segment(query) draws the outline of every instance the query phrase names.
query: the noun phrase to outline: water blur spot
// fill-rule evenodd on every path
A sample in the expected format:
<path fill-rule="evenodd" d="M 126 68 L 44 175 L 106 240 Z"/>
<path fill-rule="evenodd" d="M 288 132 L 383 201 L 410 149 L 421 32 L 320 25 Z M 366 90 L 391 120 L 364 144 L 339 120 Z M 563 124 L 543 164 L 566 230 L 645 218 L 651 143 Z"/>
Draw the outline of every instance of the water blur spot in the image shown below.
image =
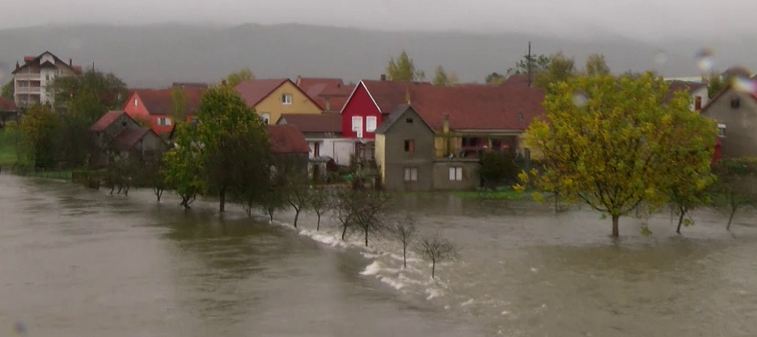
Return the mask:
<path fill-rule="evenodd" d="M 538 268 L 532 267 L 530 268 L 531 272 L 536 273 L 538 272 Z"/>
<path fill-rule="evenodd" d="M 27 332 L 27 328 L 25 323 L 21 321 L 17 321 L 14 323 L 14 327 L 13 329 L 16 334 L 20 336 L 26 336 Z"/>
<path fill-rule="evenodd" d="M 659 50 L 654 56 L 654 63 L 659 66 L 666 64 L 668 60 L 668 56 L 666 52 L 662 50 Z"/>
<path fill-rule="evenodd" d="M 578 92 L 573 94 L 573 104 L 578 107 L 580 108 L 586 106 L 588 99 L 584 93 Z"/>
<path fill-rule="evenodd" d="M 702 73 L 708 73 L 712 71 L 714 64 L 714 53 L 711 49 L 707 48 L 703 48 L 696 53 L 696 59 L 698 67 Z"/>
<path fill-rule="evenodd" d="M 739 77 L 737 77 L 733 79 L 733 83 L 732 84 L 734 89 L 741 92 L 747 93 L 751 93 L 755 92 L 756 87 L 755 82 L 747 78 Z"/>
<path fill-rule="evenodd" d="M 505 310 L 501 312 L 501 315 L 505 316 L 510 314 L 511 313 L 507 310 Z"/>

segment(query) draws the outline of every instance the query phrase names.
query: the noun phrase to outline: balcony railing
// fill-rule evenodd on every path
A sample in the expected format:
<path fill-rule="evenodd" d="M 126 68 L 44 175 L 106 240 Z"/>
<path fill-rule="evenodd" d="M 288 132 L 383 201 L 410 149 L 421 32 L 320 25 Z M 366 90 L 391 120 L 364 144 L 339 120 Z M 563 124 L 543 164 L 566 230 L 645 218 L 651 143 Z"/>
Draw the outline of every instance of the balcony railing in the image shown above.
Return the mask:
<path fill-rule="evenodd" d="M 15 91 L 20 94 L 40 94 L 42 90 L 41 91 L 41 87 L 37 86 L 37 87 L 32 86 L 26 87 L 20 86 L 15 88 Z"/>
<path fill-rule="evenodd" d="M 16 73 L 14 76 L 15 79 L 20 80 L 39 80 L 41 77 L 40 73 L 33 73 L 19 72 L 21 73 Z"/>

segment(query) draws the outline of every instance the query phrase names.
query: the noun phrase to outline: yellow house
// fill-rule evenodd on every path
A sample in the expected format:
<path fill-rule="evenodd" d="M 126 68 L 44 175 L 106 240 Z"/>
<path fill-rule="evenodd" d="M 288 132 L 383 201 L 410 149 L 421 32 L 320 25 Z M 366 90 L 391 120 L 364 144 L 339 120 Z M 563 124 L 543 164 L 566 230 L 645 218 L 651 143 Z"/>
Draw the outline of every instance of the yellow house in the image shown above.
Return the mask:
<path fill-rule="evenodd" d="M 274 125 L 278 121 L 282 114 L 321 114 L 323 110 L 321 106 L 298 87 L 295 83 L 288 79 L 265 79 L 261 80 L 250 80 L 242 82 L 234 88 L 244 100 L 249 107 L 253 108 L 265 123 L 269 125 Z"/>

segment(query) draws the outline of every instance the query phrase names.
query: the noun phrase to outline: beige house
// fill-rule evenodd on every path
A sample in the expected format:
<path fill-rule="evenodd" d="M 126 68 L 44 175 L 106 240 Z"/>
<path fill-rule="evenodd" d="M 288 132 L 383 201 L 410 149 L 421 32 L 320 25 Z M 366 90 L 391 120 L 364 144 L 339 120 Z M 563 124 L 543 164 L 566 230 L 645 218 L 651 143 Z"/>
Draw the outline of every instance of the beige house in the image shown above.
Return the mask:
<path fill-rule="evenodd" d="M 266 79 L 262 80 L 251 80 L 245 81 L 237 85 L 235 89 L 244 100 L 249 107 L 253 108 L 256 112 L 267 125 L 275 125 L 283 114 L 321 114 L 323 110 L 321 106 L 298 87 L 295 83 L 288 79 Z"/>
<path fill-rule="evenodd" d="M 81 67 L 73 65 L 71 60 L 67 63 L 48 51 L 36 56 L 25 56 L 23 65 L 16 64 L 16 69 L 12 72 L 14 80 L 14 100 L 16 105 L 20 108 L 25 108 L 35 104 L 54 104 L 54 95 L 48 89 L 48 87 L 57 77 L 81 75 Z"/>

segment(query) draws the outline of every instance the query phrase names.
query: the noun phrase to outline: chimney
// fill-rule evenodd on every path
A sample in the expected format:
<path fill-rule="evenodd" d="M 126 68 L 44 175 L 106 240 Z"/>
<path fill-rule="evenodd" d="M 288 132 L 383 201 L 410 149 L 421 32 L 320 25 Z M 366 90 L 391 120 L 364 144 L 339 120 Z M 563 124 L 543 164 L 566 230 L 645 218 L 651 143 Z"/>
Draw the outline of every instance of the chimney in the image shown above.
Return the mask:
<path fill-rule="evenodd" d="M 385 74 L 381 74 L 380 76 L 380 80 L 382 81 L 386 81 L 386 76 Z"/>

